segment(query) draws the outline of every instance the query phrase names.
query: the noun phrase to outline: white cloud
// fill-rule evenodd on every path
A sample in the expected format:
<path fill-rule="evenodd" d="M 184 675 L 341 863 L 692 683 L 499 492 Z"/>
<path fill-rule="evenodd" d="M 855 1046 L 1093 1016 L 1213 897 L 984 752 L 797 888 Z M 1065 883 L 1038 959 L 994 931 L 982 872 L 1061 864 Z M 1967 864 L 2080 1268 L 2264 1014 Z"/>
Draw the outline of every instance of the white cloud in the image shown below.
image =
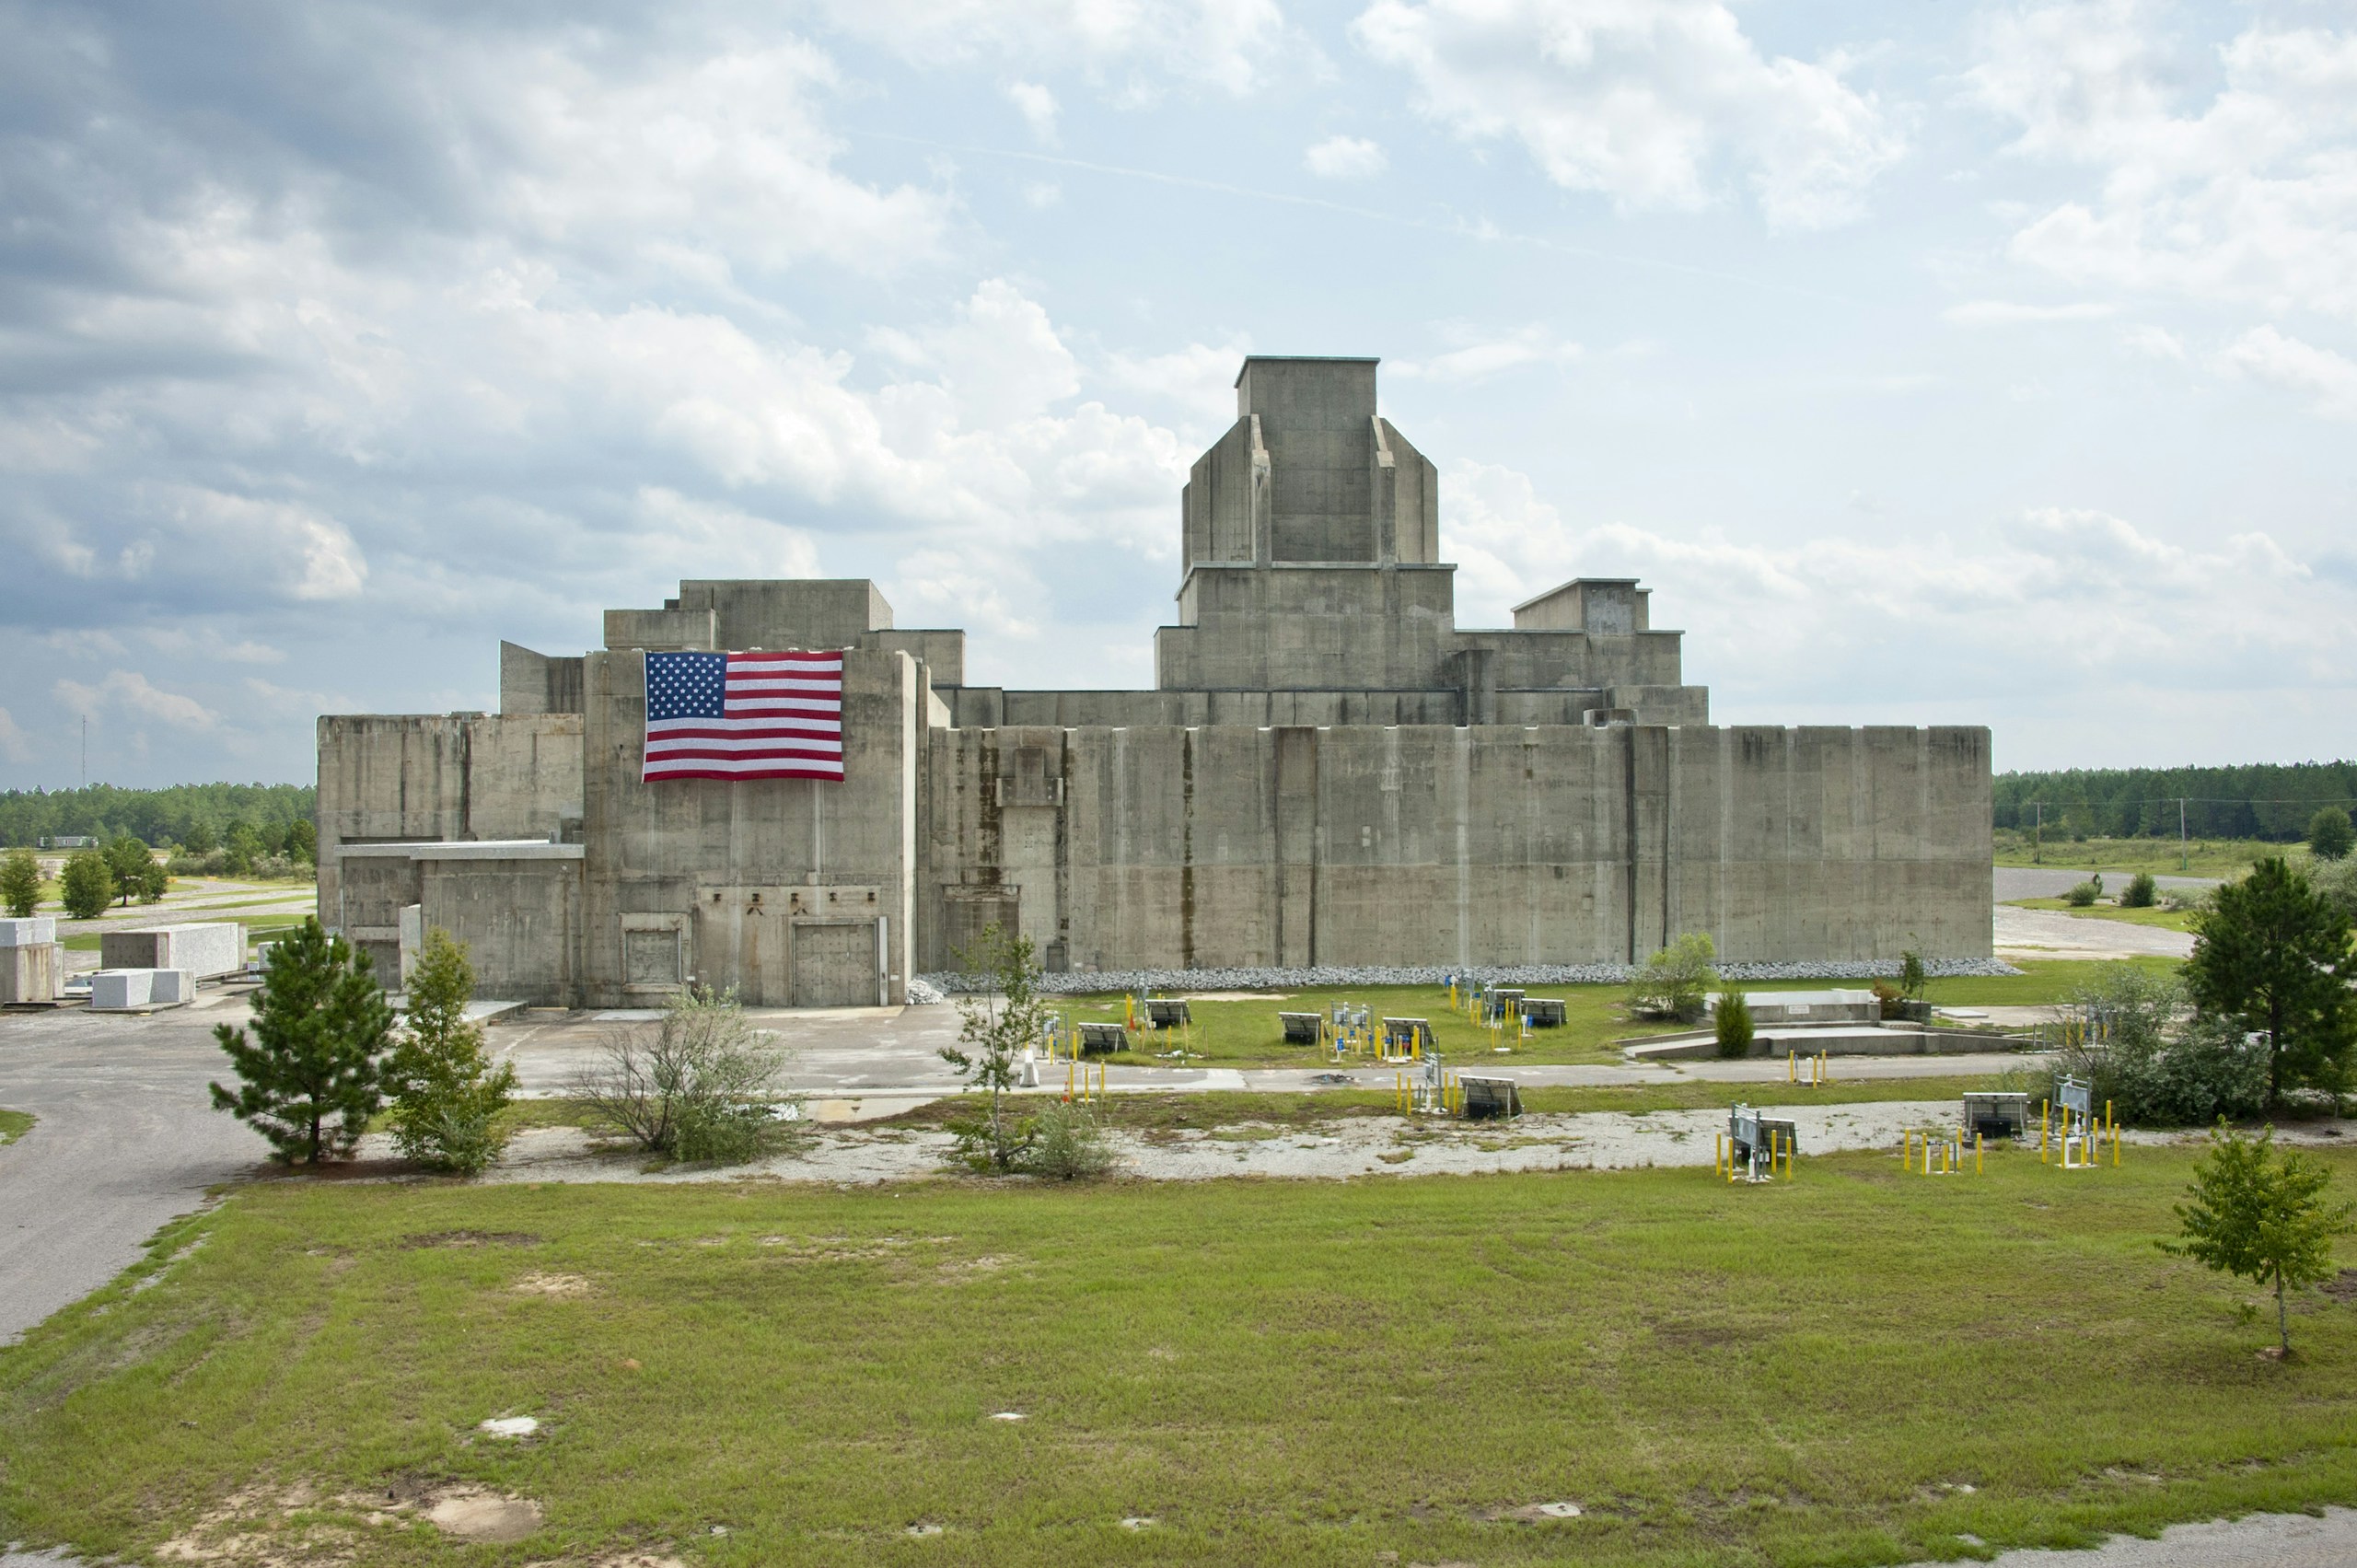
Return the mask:
<path fill-rule="evenodd" d="M 1057 139 L 1058 104 L 1052 92 L 1046 86 L 1016 80 L 1006 87 L 1007 97 L 1022 116 L 1036 140 L 1044 145 L 1053 145 Z"/>
<path fill-rule="evenodd" d="M 1335 180 L 1360 180 L 1380 175 L 1389 165 L 1382 147 L 1371 140 L 1337 134 L 1308 146 L 1303 162 L 1309 172 L 1321 178 Z"/>
<path fill-rule="evenodd" d="M 656 559 L 696 562 L 696 575 L 722 578 L 811 577 L 822 575 L 817 545 L 806 532 L 724 504 L 691 498 L 661 486 L 645 486 L 636 493 L 641 530 L 633 544 Z"/>
<path fill-rule="evenodd" d="M 1457 462 L 1444 474 L 1442 557 L 1457 561 L 1459 621 L 1504 623 L 1509 607 L 1573 575 L 1640 575 L 1653 590 L 1653 625 L 1688 628 L 1687 675 L 1754 711 L 1847 696 L 1853 707 L 1883 694 L 1912 700 L 2002 702 L 2026 691 L 2122 691 L 2163 684 L 2200 691 L 2344 687 L 2357 640 L 2356 596 L 2294 558 L 2264 531 L 2235 531 L 2199 550 L 2177 545 L 2101 510 L 2033 507 L 1965 540 L 1931 537 L 1885 520 L 1869 538 L 1829 535 L 1774 546 L 1733 540 L 1711 532 L 1686 538 L 1620 522 L 1574 528 L 1515 470 Z"/>
<path fill-rule="evenodd" d="M 301 602 L 348 599 L 360 593 L 369 575 L 366 563 L 352 534 L 334 518 L 302 504 L 257 499 L 194 486 L 178 487 L 164 495 L 160 514 L 201 560 Z M 139 571 L 145 571 L 155 546 L 145 540 L 131 549 L 144 552 Z"/>
<path fill-rule="evenodd" d="M 1019 62 L 1029 71 L 1057 66 L 1178 77 L 1242 95 L 1266 83 L 1271 76 L 1318 69 L 1319 63 L 1307 41 L 1290 34 L 1276 0 L 824 0 L 823 10 L 834 28 L 924 65 L 942 66 L 980 58 Z M 1145 96 L 1149 90 L 1132 81 L 1130 96 Z"/>
<path fill-rule="evenodd" d="M 2269 324 L 2244 333 L 2217 356 L 2218 368 L 2230 375 L 2241 375 L 2305 396 L 2318 415 L 2337 420 L 2357 421 L 2357 363 L 2337 353 L 2285 335 Z"/>
<path fill-rule="evenodd" d="M 1962 302 L 1942 310 L 1942 319 L 1961 326 L 2004 326 L 2105 319 L 2116 313 L 2116 306 L 2102 302 L 2079 302 L 2045 306 L 1995 300 Z"/>
<path fill-rule="evenodd" d="M 2151 359 L 2184 362 L 2188 356 L 2184 344 L 2176 335 L 2162 328 L 2147 324 L 2139 324 L 2123 329 L 2119 336 L 2122 346 L 2138 354 Z"/>
<path fill-rule="evenodd" d="M 1581 359 L 1584 351 L 1578 343 L 1562 339 L 1543 324 L 1532 324 L 1503 336 L 1486 336 L 1459 330 L 1446 334 L 1457 341 L 1457 346 L 1422 360 L 1393 360 L 1384 366 L 1390 375 L 1406 379 L 1422 379 L 1453 385 L 1465 385 L 1482 380 L 1504 371 L 1532 365 L 1566 365 Z"/>
<path fill-rule="evenodd" d="M 117 668 L 94 686 L 62 679 L 53 690 L 60 702 L 73 711 L 83 713 L 120 712 L 136 718 L 155 719 L 181 729 L 206 730 L 216 725 L 219 716 L 195 699 L 155 687 L 144 674 Z"/>
<path fill-rule="evenodd" d="M 13 763 L 22 763 L 30 760 L 32 753 L 29 739 L 6 709 L 0 707 L 0 757 Z"/>
<path fill-rule="evenodd" d="M 2039 211 L 2013 236 L 2013 256 L 2070 281 L 2357 319 L 2357 32 L 2285 26 L 2262 14 L 2216 50 L 2212 63 L 2179 52 L 2169 14 L 2142 0 L 2074 1 L 2002 13 L 1983 29 L 1979 63 L 1966 78 L 1972 99 L 2015 127 L 2014 156 L 2087 168 L 2096 188 Z M 2215 75 L 2213 90 L 2193 87 Z"/>
<path fill-rule="evenodd" d="M 1844 79 L 1852 62 L 1836 52 L 1814 62 L 1762 54 L 1720 0 L 1663 0 L 1644 6 L 1605 0 L 1377 0 L 1353 23 L 1353 39 L 1375 59 L 1411 73 L 1417 110 L 1470 141 L 1515 137 L 1557 185 L 1605 193 L 1623 207 L 1692 210 L 1715 202 L 1724 168 L 1741 168 L 1771 225 L 1782 229 L 1825 227 L 1859 216 L 1865 190 L 1903 151 L 1903 139 L 1892 115 Z"/>

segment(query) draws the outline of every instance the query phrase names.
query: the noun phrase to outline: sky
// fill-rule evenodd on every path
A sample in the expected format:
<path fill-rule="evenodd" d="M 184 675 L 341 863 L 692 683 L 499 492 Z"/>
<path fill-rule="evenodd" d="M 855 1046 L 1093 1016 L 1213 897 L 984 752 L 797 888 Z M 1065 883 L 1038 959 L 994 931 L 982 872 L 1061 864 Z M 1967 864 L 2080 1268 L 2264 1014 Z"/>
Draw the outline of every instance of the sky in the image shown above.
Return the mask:
<path fill-rule="evenodd" d="M 0 0 L 0 787 L 68 786 L 91 781 L 310 780 L 319 714 L 495 709 L 498 640 L 567 654 L 597 645 L 602 608 L 658 605 L 680 577 L 873 576 L 905 626 L 965 626 L 970 680 L 1010 687 L 1151 686 L 1152 628 L 1173 618 L 1184 472 L 1231 421 L 1245 354 L 1379 355 L 1383 412 L 1442 470 L 1441 537 L 1463 626 L 1507 624 L 1511 605 L 1573 575 L 1640 575 L 1720 723 L 1989 725 L 1999 769 L 2303 760 L 2357 751 L 2357 4 L 1722 4 L 1715 0 L 916 0 L 52 4 Z"/>

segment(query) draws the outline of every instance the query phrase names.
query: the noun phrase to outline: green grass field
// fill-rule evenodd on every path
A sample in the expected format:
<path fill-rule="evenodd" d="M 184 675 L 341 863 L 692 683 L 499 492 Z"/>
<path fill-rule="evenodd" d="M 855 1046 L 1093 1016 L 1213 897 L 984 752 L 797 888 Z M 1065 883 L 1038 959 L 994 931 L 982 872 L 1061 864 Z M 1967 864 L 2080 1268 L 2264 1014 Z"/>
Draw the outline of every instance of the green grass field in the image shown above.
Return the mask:
<path fill-rule="evenodd" d="M 1445 987 L 1358 987 L 1302 990 L 1280 997 L 1190 1002 L 1193 1023 L 1182 1040 L 1192 1057 L 1216 1066 L 1314 1066 L 1329 1059 L 1315 1048 L 1286 1045 L 1278 1015 L 1282 1011 L 1324 1011 L 1339 1001 L 1369 1006 L 1374 1016 L 1425 1017 L 1433 1024 L 1437 1048 L 1451 1061 L 1462 1063 L 1493 1055 L 1488 1030 L 1450 1009 Z M 1680 1026 L 1631 1020 L 1624 1011 L 1625 988 L 1618 985 L 1529 986 L 1530 995 L 1560 996 L 1567 1002 L 1565 1027 L 1537 1031 L 1515 1048 L 1510 1060 L 1527 1063 L 1596 1063 L 1620 1060 L 1615 1040 L 1678 1031 Z M 2029 1005 L 2064 1001 L 2101 968 L 2101 960 L 2033 960 L 2021 964 L 2023 975 L 1933 980 L 1926 989 L 1930 1000 L 1943 1006 Z M 1161 1056 L 1183 1042 L 1169 1033 L 1139 1030 L 1132 1034 L 1132 1047 L 1109 1060 L 1122 1064 L 1170 1064 Z M 1124 1014 L 1120 997 L 1056 998 L 1057 1010 L 1074 1021 L 1120 1019 Z M 1742 982 L 1747 990 L 1825 989 L 1832 981 Z M 2172 969 L 2176 960 L 2154 958 L 2128 961 Z M 1869 982 L 1841 982 L 1855 989 Z"/>
<path fill-rule="evenodd" d="M 0 1353 L 0 1535 L 145 1557 L 208 1516 L 246 1540 L 239 1561 L 308 1560 L 348 1546 L 366 1563 L 587 1562 L 625 1547 L 710 1564 L 1382 1562 L 1861 1565 L 1967 1554 L 1968 1543 L 2084 1545 L 2096 1533 L 2245 1510 L 2357 1502 L 2357 1311 L 2312 1292 L 2298 1302 L 2293 1363 L 2258 1358 L 2269 1326 L 2237 1318 L 2250 1291 L 2155 1251 L 2192 1155 L 2137 1148 L 2123 1168 L 2072 1177 L 2009 1153 L 1984 1178 L 1908 1179 L 1888 1157 L 1804 1158 L 1797 1182 L 1738 1191 L 1694 1170 L 1395 1180 L 990 1188 L 951 1181 L 845 1192 L 749 1186 L 484 1188 L 290 1182 L 256 1187 L 160 1236 L 146 1265 Z M 455 1549 L 385 1503 L 457 1482 L 536 1500 L 546 1520 L 527 1540 Z M 545 1423 L 523 1444 L 485 1438 L 477 1423 L 517 1412 Z M 1562 1499 L 1585 1510 L 1578 1519 L 1520 1523 L 1512 1512 Z M 2328 1155 L 2345 1188 L 2357 1156 Z"/>
<path fill-rule="evenodd" d="M 2074 908 L 2060 897 L 2009 900 L 2013 907 L 2057 911 L 2078 917 L 2110 921 L 2186 932 L 2192 931 L 2193 911 L 2173 911 L 2157 908 L 2123 908 L 2110 903 Z"/>
<path fill-rule="evenodd" d="M 2000 866 L 2042 865 L 2132 874 L 2136 872 L 2224 878 L 2240 877 L 2258 858 L 2285 854 L 2298 865 L 2307 861 L 2306 845 L 2256 840 L 2192 840 L 2182 854 L 2177 839 L 2091 837 L 2076 842 L 2051 830 L 2046 834 L 2041 854 L 2028 832 L 1997 829 L 1993 836 L 1993 864 Z"/>

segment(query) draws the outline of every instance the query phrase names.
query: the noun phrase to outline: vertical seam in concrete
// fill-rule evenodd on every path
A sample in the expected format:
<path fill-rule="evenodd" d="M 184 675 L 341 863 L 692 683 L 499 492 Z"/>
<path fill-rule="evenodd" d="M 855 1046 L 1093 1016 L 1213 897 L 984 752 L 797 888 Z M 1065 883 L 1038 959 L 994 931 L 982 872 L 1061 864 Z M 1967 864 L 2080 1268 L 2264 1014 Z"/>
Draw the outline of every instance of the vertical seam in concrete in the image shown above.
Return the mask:
<path fill-rule="evenodd" d="M 1626 949 L 1624 962 L 1638 963 L 1639 821 L 1635 725 L 1621 726 L 1623 770 L 1623 796 L 1625 825 L 1624 862 Z"/>
<path fill-rule="evenodd" d="M 1470 763 L 1472 738 L 1471 728 L 1459 726 L 1455 732 L 1456 853 L 1457 877 L 1457 963 L 1463 967 L 1470 962 L 1470 906 L 1471 877 L 1469 834 Z"/>
<path fill-rule="evenodd" d="M 1719 848 L 1716 887 L 1713 891 L 1714 941 L 1724 952 L 1729 952 L 1729 928 L 1728 890 L 1732 871 L 1733 807 L 1732 772 L 1733 731 L 1723 727 L 1716 731 L 1719 738 L 1717 764 L 1720 804 Z"/>
<path fill-rule="evenodd" d="M 1196 898 L 1196 880 L 1194 849 L 1194 747 L 1197 731 L 1191 726 L 1181 730 L 1182 761 L 1182 833 L 1180 879 L 1180 969 L 1191 970 L 1195 967 L 1194 916 Z"/>
<path fill-rule="evenodd" d="M 1667 947 L 1674 932 L 1682 928 L 1675 900 L 1677 884 L 1674 877 L 1674 862 L 1677 851 L 1677 833 L 1681 731 L 1674 726 L 1663 732 L 1666 778 L 1665 782 L 1662 856 L 1662 946 Z"/>

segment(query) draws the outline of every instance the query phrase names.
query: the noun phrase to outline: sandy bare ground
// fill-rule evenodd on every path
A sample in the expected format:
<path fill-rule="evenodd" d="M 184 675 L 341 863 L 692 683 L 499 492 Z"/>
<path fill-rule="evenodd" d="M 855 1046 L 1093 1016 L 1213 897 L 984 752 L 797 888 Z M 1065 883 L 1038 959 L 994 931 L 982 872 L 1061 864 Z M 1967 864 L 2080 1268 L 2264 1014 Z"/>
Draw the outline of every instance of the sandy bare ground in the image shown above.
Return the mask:
<path fill-rule="evenodd" d="M 1238 1177 L 1307 1179 L 1484 1174 L 1520 1171 L 1708 1167 L 1728 1120 L 1724 1110 L 1527 1114 L 1509 1123 L 1359 1116 L 1339 1118 L 1304 1129 L 1243 1121 L 1211 1132 L 1112 1132 L 1119 1174 L 1138 1180 L 1195 1180 Z M 819 1126 L 796 1152 L 743 1167 L 667 1167 L 571 1128 L 534 1129 L 519 1137 L 486 1180 L 500 1182 L 688 1182 L 757 1179 L 848 1186 L 917 1180 L 950 1174 L 951 1137 L 937 1131 L 876 1126 Z M 1959 1108 L 1952 1098 L 1823 1106 L 1780 1104 L 1774 1109 L 1796 1121 L 1803 1176 L 1807 1156 L 1840 1151 L 1898 1148 L 1906 1131 L 1952 1128 Z M 2179 1134 L 2128 1132 L 2129 1144 L 2170 1142 Z M 364 1145 L 363 1157 L 389 1156 L 390 1150 Z"/>

